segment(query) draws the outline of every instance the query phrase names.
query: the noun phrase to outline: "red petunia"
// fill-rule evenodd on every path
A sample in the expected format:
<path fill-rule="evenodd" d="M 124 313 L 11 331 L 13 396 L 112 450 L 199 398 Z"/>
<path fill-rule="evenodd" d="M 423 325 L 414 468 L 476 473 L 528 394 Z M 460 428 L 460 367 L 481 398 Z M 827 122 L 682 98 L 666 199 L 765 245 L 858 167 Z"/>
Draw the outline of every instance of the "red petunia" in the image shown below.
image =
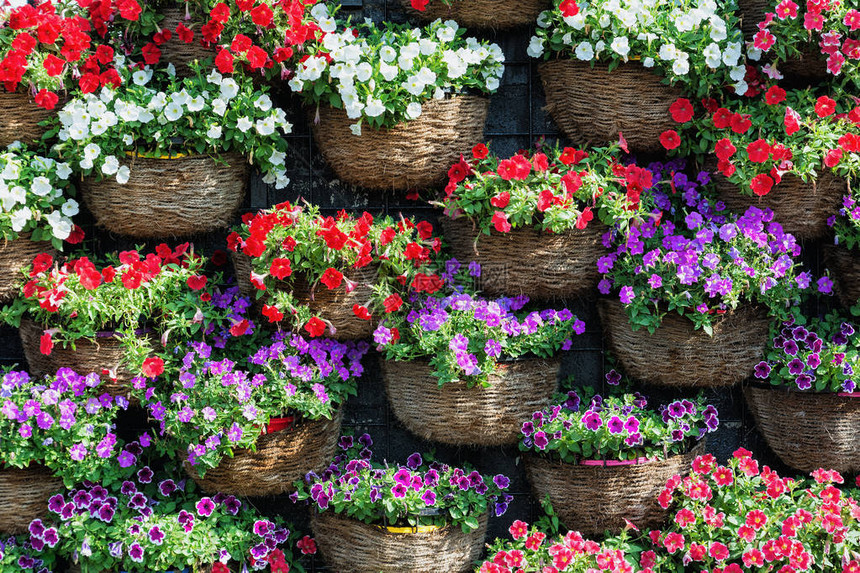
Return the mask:
<path fill-rule="evenodd" d="M 784 119 L 785 130 L 787 135 L 792 135 L 800 130 L 800 118 L 799 114 L 789 107 L 786 107 Z"/>
<path fill-rule="evenodd" d="M 577 229 L 581 230 L 585 229 L 590 221 L 593 220 L 593 213 L 590 207 L 586 207 L 578 217 L 575 226 Z"/>
<path fill-rule="evenodd" d="M 511 195 L 508 191 L 504 191 L 491 198 L 490 201 L 491 205 L 499 209 L 504 209 L 509 203 Z"/>
<path fill-rule="evenodd" d="M 231 44 L 230 49 L 234 52 L 239 53 L 243 53 L 247 51 L 253 44 L 252 40 L 247 36 L 243 34 L 237 34 L 234 38 Z"/>
<path fill-rule="evenodd" d="M 559 157 L 559 161 L 566 166 L 575 165 L 589 156 L 586 152 L 569 147 L 565 147 Z"/>
<path fill-rule="evenodd" d="M 824 162 L 827 167 L 832 168 L 837 166 L 841 162 L 843 155 L 843 150 L 838 148 L 836 149 L 832 149 L 827 152 L 824 158 Z"/>
<path fill-rule="evenodd" d="M 750 160 L 755 163 L 763 163 L 769 160 L 771 150 L 771 146 L 763 139 L 759 139 L 747 145 L 746 149 Z"/>
<path fill-rule="evenodd" d="M 46 355 L 50 355 L 54 346 L 51 333 L 46 331 L 40 336 L 40 350 L 41 354 Z"/>
<path fill-rule="evenodd" d="M 815 113 L 821 118 L 827 117 L 835 113 L 836 103 L 833 99 L 827 96 L 822 96 L 818 98 L 815 107 Z"/>
<path fill-rule="evenodd" d="M 402 298 L 396 293 L 390 295 L 383 301 L 383 305 L 385 309 L 386 313 L 396 312 L 403 304 Z"/>
<path fill-rule="evenodd" d="M 411 5 L 414 9 L 422 12 L 426 10 L 426 7 L 430 0 L 411 0 Z"/>
<path fill-rule="evenodd" d="M 691 120 L 694 114 L 694 110 L 690 100 L 683 98 L 678 98 L 669 108 L 670 113 L 674 121 L 678 123 L 685 123 Z"/>
<path fill-rule="evenodd" d="M 732 112 L 725 108 L 720 107 L 714 112 L 712 120 L 716 129 L 725 129 L 730 127 L 734 116 Z"/>
<path fill-rule="evenodd" d="M 35 95 L 34 100 L 37 105 L 47 110 L 53 110 L 58 102 L 59 100 L 58 95 L 46 89 L 42 89 Z"/>
<path fill-rule="evenodd" d="M 777 86 L 771 86 L 765 94 L 765 100 L 768 105 L 776 105 L 781 103 L 785 100 L 786 96 L 785 90 Z"/>
<path fill-rule="evenodd" d="M 492 220 L 494 227 L 497 231 L 502 233 L 506 233 L 510 231 L 512 227 L 508 221 L 508 215 L 501 211 L 495 211 Z"/>
<path fill-rule="evenodd" d="M 362 320 L 371 320 L 371 315 L 368 309 L 364 306 L 357 304 L 353 304 L 353 312 L 355 316 Z"/>
<path fill-rule="evenodd" d="M 134 0 L 120 0 L 117 4 L 121 17 L 124 19 L 132 21 L 137 21 L 142 10 L 140 5 Z"/>
<path fill-rule="evenodd" d="M 43 62 L 43 66 L 47 73 L 49 77 L 54 77 L 62 73 L 65 63 L 62 59 L 50 53 Z"/>
<path fill-rule="evenodd" d="M 216 22 L 223 24 L 229 19 L 230 15 L 230 9 L 228 5 L 222 2 L 220 2 L 211 9 L 210 14 L 211 19 Z"/>
<path fill-rule="evenodd" d="M 255 24 L 263 28 L 268 27 L 273 23 L 273 13 L 270 7 L 265 3 L 261 3 L 261 4 L 252 9 L 250 13 L 252 19 Z"/>
<path fill-rule="evenodd" d="M 232 73 L 234 70 L 234 58 L 228 49 L 221 49 L 218 53 L 215 59 L 215 65 L 222 74 Z"/>
<path fill-rule="evenodd" d="M 328 267 L 319 280 L 328 287 L 327 288 L 331 290 L 336 288 L 340 286 L 343 280 L 343 274 L 334 268 Z"/>
<path fill-rule="evenodd" d="M 320 336 L 324 333 L 326 328 L 326 324 L 322 320 L 317 317 L 312 317 L 304 326 L 305 330 L 309 333 L 311 337 L 316 337 Z"/>
<path fill-rule="evenodd" d="M 202 275 L 195 275 L 188 278 L 186 282 L 188 286 L 191 290 L 195 291 L 203 289 L 206 285 L 208 280 L 206 276 Z"/>
<path fill-rule="evenodd" d="M 194 36 L 194 32 L 182 23 L 181 22 L 176 26 L 176 31 L 177 35 L 182 42 L 188 44 L 193 42 Z"/>
<path fill-rule="evenodd" d="M 460 156 L 460 160 L 449 168 L 448 173 L 449 180 L 455 183 L 459 183 L 472 173 L 472 168 L 465 160 L 462 154 Z"/>
<path fill-rule="evenodd" d="M 559 6 L 559 8 L 564 18 L 568 17 L 575 16 L 579 13 L 579 8 L 577 2 L 574 0 L 562 0 Z"/>
<path fill-rule="evenodd" d="M 752 123 L 749 115 L 734 114 L 731 121 L 731 127 L 732 131 L 738 134 L 744 134 L 752 127 Z"/>
<path fill-rule="evenodd" d="M 668 130 L 663 132 L 660 136 L 660 142 L 663 147 L 668 150 L 676 149 L 680 146 L 681 142 L 680 137 L 676 131 L 672 130 Z"/>
<path fill-rule="evenodd" d="M 750 187 L 754 194 L 758 196 L 763 196 L 768 194 L 771 190 L 774 184 L 773 178 L 766 174 L 759 174 L 753 178 L 750 184 Z"/>
<path fill-rule="evenodd" d="M 155 43 L 151 42 L 143 46 L 141 51 L 146 64 L 151 65 L 157 64 L 160 60 L 161 56 L 161 51 Z"/>
<path fill-rule="evenodd" d="M 716 142 L 715 147 L 715 154 L 719 160 L 726 161 L 732 157 L 736 151 L 736 148 L 728 138 L 724 138 Z"/>
<path fill-rule="evenodd" d="M 284 314 L 280 312 L 276 306 L 264 304 L 261 313 L 267 318 L 270 323 L 277 322 L 283 319 Z"/>
<path fill-rule="evenodd" d="M 249 321 L 247 319 L 243 319 L 235 323 L 231 326 L 229 330 L 231 335 L 235 337 L 242 336 L 247 332 L 250 325 Z"/>
<path fill-rule="evenodd" d="M 164 363 L 162 359 L 156 356 L 157 357 L 150 357 L 144 360 L 142 367 L 142 372 L 146 377 L 151 378 L 158 376 L 164 372 Z"/>
<path fill-rule="evenodd" d="M 487 146 L 481 143 L 476 145 L 472 149 L 472 153 L 474 158 L 480 160 L 484 159 L 488 156 L 489 152 Z"/>
<path fill-rule="evenodd" d="M 246 52 L 246 57 L 249 66 L 253 69 L 259 69 L 265 66 L 268 56 L 264 50 L 258 46 L 253 46 Z"/>

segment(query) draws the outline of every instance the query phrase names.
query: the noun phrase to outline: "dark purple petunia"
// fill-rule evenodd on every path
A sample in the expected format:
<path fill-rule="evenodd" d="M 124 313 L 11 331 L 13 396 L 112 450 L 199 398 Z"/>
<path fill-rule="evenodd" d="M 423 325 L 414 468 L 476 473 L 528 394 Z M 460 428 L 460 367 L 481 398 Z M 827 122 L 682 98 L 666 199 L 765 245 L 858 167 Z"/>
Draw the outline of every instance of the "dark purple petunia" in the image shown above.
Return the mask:
<path fill-rule="evenodd" d="M 202 497 L 195 505 L 196 510 L 199 516 L 203 517 L 207 517 L 211 515 L 215 508 L 215 505 L 211 498 L 207 497 Z"/>
<path fill-rule="evenodd" d="M 548 440 L 545 433 L 542 431 L 537 431 L 534 436 L 534 446 L 543 451 L 548 444 Z"/>
<path fill-rule="evenodd" d="M 413 470 L 417 470 L 423 463 L 423 459 L 421 455 L 417 452 L 410 455 L 407 459 L 407 467 Z"/>
<path fill-rule="evenodd" d="M 789 373 L 793 375 L 798 375 L 802 373 L 805 367 L 803 361 L 798 358 L 793 358 L 788 364 Z"/>
<path fill-rule="evenodd" d="M 783 346 L 783 349 L 787 355 L 793 356 L 797 355 L 799 349 L 797 343 L 793 340 L 786 340 Z"/>
<path fill-rule="evenodd" d="M 507 489 L 510 484 L 510 480 L 506 475 L 499 474 L 495 476 L 494 475 L 493 480 L 494 484 L 500 489 Z"/>
<path fill-rule="evenodd" d="M 798 388 L 802 390 L 806 390 L 811 388 L 812 383 L 813 379 L 810 375 L 806 374 L 802 374 L 796 378 L 796 383 Z"/>
<path fill-rule="evenodd" d="M 436 502 L 436 495 L 434 491 L 427 489 L 421 497 L 424 502 L 426 506 L 433 506 Z"/>
<path fill-rule="evenodd" d="M 769 375 L 771 371 L 770 365 L 764 361 L 760 361 L 755 367 L 754 374 L 756 378 L 762 379 L 766 379 Z"/>

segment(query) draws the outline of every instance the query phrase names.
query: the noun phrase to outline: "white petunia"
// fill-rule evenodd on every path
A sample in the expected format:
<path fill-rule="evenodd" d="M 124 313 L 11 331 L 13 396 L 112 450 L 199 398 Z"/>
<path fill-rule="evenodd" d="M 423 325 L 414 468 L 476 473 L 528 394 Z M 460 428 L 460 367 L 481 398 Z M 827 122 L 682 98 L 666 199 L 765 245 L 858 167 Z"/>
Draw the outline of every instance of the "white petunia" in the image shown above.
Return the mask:
<path fill-rule="evenodd" d="M 71 168 L 68 164 L 64 162 L 59 162 L 61 163 L 57 163 L 56 170 L 56 174 L 60 179 L 67 180 L 72 172 Z"/>
<path fill-rule="evenodd" d="M 152 70 L 138 70 L 132 74 L 132 79 L 133 83 L 139 86 L 143 86 L 147 84 L 151 78 L 152 74 Z"/>
<path fill-rule="evenodd" d="M 497 90 L 500 84 L 499 79 L 495 77 L 491 77 L 486 79 L 486 88 L 491 92 Z"/>
<path fill-rule="evenodd" d="M 130 170 L 128 166 L 124 165 L 117 170 L 116 179 L 118 183 L 122 184 L 126 184 L 130 177 Z"/>
<path fill-rule="evenodd" d="M 364 82 L 368 81 L 371 77 L 373 73 L 373 69 L 371 65 L 366 62 L 362 62 L 356 67 L 355 78 L 360 82 Z"/>
<path fill-rule="evenodd" d="M 222 134 L 222 127 L 216 124 L 209 127 L 206 136 L 213 139 L 219 139 Z"/>
<path fill-rule="evenodd" d="M 629 41 L 626 36 L 621 36 L 613 39 L 610 45 L 610 47 L 613 51 L 621 56 L 626 59 L 628 55 L 630 50 Z"/>
<path fill-rule="evenodd" d="M 372 98 L 373 97 L 368 96 L 367 102 L 364 111 L 365 114 L 370 117 L 377 117 L 383 114 L 386 110 L 386 109 L 381 100 Z"/>
<path fill-rule="evenodd" d="M 182 117 L 183 113 L 183 109 L 182 105 L 176 102 L 170 102 L 164 109 L 164 115 L 168 121 L 175 121 Z"/>
<path fill-rule="evenodd" d="M 527 53 L 530 57 L 537 58 L 541 57 L 544 51 L 544 40 L 537 36 L 533 36 L 530 41 L 529 45 L 527 49 Z"/>
<path fill-rule="evenodd" d="M 94 165 L 93 161 L 92 160 L 87 158 L 84 158 L 80 160 L 79 164 L 80 168 L 85 170 L 92 169 Z"/>
<path fill-rule="evenodd" d="M 275 125 L 274 118 L 269 117 L 262 119 L 258 119 L 255 124 L 256 129 L 259 134 L 264 136 L 268 136 L 273 134 L 275 130 Z"/>
<path fill-rule="evenodd" d="M 423 38 L 418 42 L 420 54 L 426 56 L 433 55 L 436 51 L 438 44 L 432 40 L 425 38 Z"/>
<path fill-rule="evenodd" d="M 48 195 L 54 189 L 49 179 L 43 176 L 39 176 L 34 178 L 30 188 L 31 192 L 38 196 L 42 197 Z"/>
<path fill-rule="evenodd" d="M 190 98 L 187 102 L 188 111 L 195 112 L 201 111 L 204 107 L 206 102 L 204 98 L 200 96 L 193 97 L 195 98 Z"/>
<path fill-rule="evenodd" d="M 422 107 L 420 103 L 416 102 L 412 102 L 407 105 L 406 111 L 406 115 L 408 119 L 412 120 L 416 119 L 421 116 L 422 111 Z"/>
<path fill-rule="evenodd" d="M 290 182 L 289 176 L 287 177 L 285 172 L 281 172 L 276 176 L 275 185 L 276 189 L 282 189 L 286 187 Z"/>
<path fill-rule="evenodd" d="M 267 94 L 263 94 L 257 98 L 254 102 L 254 106 L 258 109 L 262 111 L 268 111 L 272 108 L 272 103 L 271 99 Z"/>
<path fill-rule="evenodd" d="M 582 41 L 575 49 L 575 54 L 578 59 L 582 61 L 591 61 L 594 57 L 594 50 L 590 42 L 586 41 Z"/>
<path fill-rule="evenodd" d="M 227 107 L 226 102 L 219 98 L 217 98 L 212 101 L 212 108 L 215 113 L 221 116 L 223 116 L 226 112 Z"/>
<path fill-rule="evenodd" d="M 283 152 L 278 151 L 274 149 L 268 161 L 274 165 L 284 165 L 286 156 L 287 155 Z"/>
<path fill-rule="evenodd" d="M 114 155 L 109 155 L 105 157 L 105 158 L 103 163 L 101 167 L 101 171 L 106 175 L 111 175 L 116 174 L 118 170 L 120 165 L 118 160 Z"/>
<path fill-rule="evenodd" d="M 89 134 L 89 128 L 84 125 L 72 125 L 68 131 L 68 136 L 72 139 L 77 141 L 81 141 L 87 138 Z"/>
<path fill-rule="evenodd" d="M 101 154 L 101 149 L 98 145 L 94 143 L 90 143 L 84 147 L 84 157 L 92 160 L 97 158 Z"/>
<path fill-rule="evenodd" d="M 380 58 L 383 62 L 389 63 L 393 61 L 397 58 L 397 51 L 392 47 L 387 45 L 383 45 L 379 50 L 379 54 Z"/>
<path fill-rule="evenodd" d="M 79 205 L 77 201 L 73 199 L 69 199 L 61 206 L 61 211 L 65 216 L 69 217 L 73 217 L 79 213 Z"/>
<path fill-rule="evenodd" d="M 304 86 L 304 82 L 296 77 L 293 77 L 288 83 L 289 88 L 296 93 L 301 93 Z"/>
<path fill-rule="evenodd" d="M 393 66 L 382 62 L 380 64 L 380 73 L 386 81 L 392 81 L 398 74 L 400 70 L 397 66 Z"/>
<path fill-rule="evenodd" d="M 26 206 L 11 213 L 11 223 L 13 231 L 20 232 L 32 217 L 32 211 Z"/>
<path fill-rule="evenodd" d="M 448 27 L 444 26 L 439 28 L 436 32 L 437 39 L 442 42 L 450 42 L 455 39 L 456 30 Z"/>
<path fill-rule="evenodd" d="M 253 125 L 249 118 L 243 116 L 238 118 L 237 123 L 237 128 L 244 133 L 248 131 Z"/>
<path fill-rule="evenodd" d="M 688 74 L 690 69 L 689 60 L 689 56 L 685 53 L 682 52 L 680 57 L 675 60 L 673 64 L 673 72 L 675 75 L 682 76 Z"/>
<path fill-rule="evenodd" d="M 353 135 L 360 136 L 361 134 L 361 126 L 360 122 L 355 124 L 351 124 L 350 126 L 350 130 Z"/>
<path fill-rule="evenodd" d="M 216 86 L 220 86 L 224 77 L 215 69 L 214 69 L 206 76 L 206 80 L 210 83 Z"/>
<path fill-rule="evenodd" d="M 124 134 L 122 138 L 124 145 L 129 146 L 133 143 L 134 139 L 130 134 Z"/>
<path fill-rule="evenodd" d="M 227 78 L 221 83 L 220 92 L 220 97 L 226 101 L 228 101 L 237 95 L 239 90 L 239 87 L 236 81 L 231 78 Z"/>
<path fill-rule="evenodd" d="M 703 54 L 705 57 L 705 64 L 712 69 L 718 68 L 721 64 L 722 53 L 721 52 L 718 43 L 711 43 L 703 50 Z"/>

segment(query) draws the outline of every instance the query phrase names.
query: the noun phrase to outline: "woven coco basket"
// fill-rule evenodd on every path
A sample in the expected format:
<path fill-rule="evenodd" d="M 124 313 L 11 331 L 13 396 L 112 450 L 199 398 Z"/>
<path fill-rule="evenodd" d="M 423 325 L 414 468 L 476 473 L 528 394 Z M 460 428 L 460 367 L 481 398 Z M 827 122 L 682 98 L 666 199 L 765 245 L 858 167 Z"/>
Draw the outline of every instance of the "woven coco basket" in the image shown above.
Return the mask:
<path fill-rule="evenodd" d="M 854 251 L 850 250 L 843 246 L 838 246 L 827 243 L 823 245 L 823 250 L 826 266 L 832 273 L 835 279 L 836 292 L 843 306 L 848 308 L 856 304 L 860 298 L 860 256 Z"/>
<path fill-rule="evenodd" d="M 712 338 L 702 330 L 695 330 L 690 319 L 671 312 L 666 314 L 661 325 L 652 336 L 645 327 L 633 332 L 622 304 L 618 300 L 599 299 L 598 309 L 609 347 L 629 375 L 642 382 L 665 386 L 695 388 L 732 386 L 748 377 L 760 359 L 768 340 L 769 322 L 764 312 L 751 307 L 742 307 L 718 316 L 714 322 Z"/>
<path fill-rule="evenodd" d="M 33 143 L 39 140 L 47 130 L 37 124 L 42 121 L 49 119 L 56 114 L 56 110 L 47 110 L 35 104 L 31 95 L 27 92 L 18 91 L 14 92 L 8 92 L 0 88 L 0 137 L 0 149 L 5 151 L 5 147 L 17 140 L 27 144 Z"/>
<path fill-rule="evenodd" d="M 637 62 L 623 64 L 609 73 L 607 65 L 598 64 L 592 69 L 589 63 L 570 60 L 557 60 L 541 63 L 538 67 L 546 97 L 546 109 L 563 133 L 581 145 L 598 145 L 618 141 L 621 132 L 632 152 L 664 152 L 658 137 L 664 132 L 678 127 L 669 114 L 669 107 L 683 93 L 678 89 L 662 84 L 660 78 Z"/>
<path fill-rule="evenodd" d="M 815 183 L 806 183 L 801 179 L 793 175 L 787 175 L 766 195 L 760 198 L 742 195 L 736 185 L 728 181 L 722 174 L 715 172 L 712 177 L 718 192 L 719 199 L 723 201 L 728 209 L 740 213 L 744 213 L 749 206 L 754 205 L 760 208 L 770 208 L 774 213 L 774 220 L 780 223 L 785 231 L 792 234 L 799 239 L 813 239 L 822 237 L 828 233 L 827 218 L 837 212 L 841 205 L 843 195 L 847 192 L 847 184 L 845 180 L 834 175 L 828 171 L 822 171 Z"/>
<path fill-rule="evenodd" d="M 21 271 L 23 267 L 30 265 L 35 257 L 41 253 L 47 253 L 53 256 L 56 252 L 50 242 L 39 242 L 31 241 L 27 235 L 20 235 L 18 239 L 0 242 L 0 304 L 11 302 L 18 294 L 25 278 Z"/>
<path fill-rule="evenodd" d="M 394 414 L 409 431 L 422 439 L 454 445 L 494 446 L 516 444 L 521 437 L 521 424 L 535 412 L 548 406 L 557 388 L 557 379 L 561 358 L 555 357 L 550 359 L 528 358 L 499 364 L 496 372 L 490 376 L 491 387 L 485 388 L 478 386 L 467 388 L 465 382 L 451 382 L 440 387 L 427 360 L 401 362 L 386 359 L 381 362 L 387 395 Z"/>
<path fill-rule="evenodd" d="M 644 531 L 660 525 L 668 513 L 659 506 L 657 499 L 669 478 L 675 474 L 684 475 L 688 473 L 693 459 L 705 450 L 702 443 L 686 454 L 672 456 L 663 460 L 652 461 L 634 465 L 602 466 L 589 466 L 551 461 L 533 454 L 523 456 L 526 474 L 536 498 L 542 500 L 549 494 L 553 509 L 562 523 L 572 530 L 576 530 L 589 537 L 601 535 L 608 529 L 616 533 L 625 527 L 625 517 Z"/>
<path fill-rule="evenodd" d="M 453 0 L 449 7 L 441 0 L 433 0 L 423 12 L 413 9 L 410 0 L 401 0 L 401 4 L 409 16 L 424 23 L 428 23 L 437 19 L 448 20 L 454 20 L 463 27 L 480 29 L 503 30 L 520 26 L 526 26 L 534 23 L 541 11 L 551 8 L 549 1 L 543 0 Z"/>
<path fill-rule="evenodd" d="M 600 241 L 601 236 L 607 229 L 605 225 L 592 223 L 585 230 L 574 230 L 561 234 L 540 231 L 533 228 L 515 229 L 508 233 L 500 233 L 494 230 L 488 236 L 476 229 L 468 218 L 451 219 L 443 216 L 440 220 L 444 235 L 455 258 L 462 262 L 477 260 L 481 265 L 480 289 L 485 293 L 494 296 L 514 296 L 526 294 L 533 300 L 574 297 L 592 292 L 601 275 L 597 271 L 597 260 L 604 250 Z"/>
<path fill-rule="evenodd" d="M 276 495 L 294 490 L 293 482 L 303 478 L 309 471 L 320 471 L 328 465 L 336 453 L 343 415 L 342 408 L 330 419 L 300 421 L 297 426 L 262 435 L 258 438 L 255 452 L 249 449 L 236 451 L 233 457 L 224 457 L 218 467 L 207 470 L 201 479 L 191 466 L 186 465 L 189 474 L 204 491 L 213 493 L 220 492 L 241 496 L 261 496 Z"/>
<path fill-rule="evenodd" d="M 214 159 L 203 155 L 184 156 L 170 159 L 159 159 L 135 157 L 128 159 L 132 175 L 126 184 L 119 184 L 114 177 L 97 182 L 94 178 L 84 178 L 82 188 L 83 199 L 95 217 L 98 225 L 120 235 L 138 238 L 161 238 L 167 236 L 185 236 L 208 232 L 227 227 L 231 223 L 244 198 L 249 172 L 249 164 L 240 154 L 228 153 L 221 158 L 228 163 L 216 163 Z"/>
<path fill-rule="evenodd" d="M 464 534 L 459 527 L 449 526 L 437 530 L 424 532 L 393 533 L 379 526 L 371 525 L 327 511 L 322 513 L 312 512 L 311 526 L 326 564 L 339 573 L 387 573 L 426 572 L 465 573 L 472 570 L 472 563 L 481 555 L 488 522 L 487 512 L 479 517 L 479 528 Z"/>
<path fill-rule="evenodd" d="M 200 30 L 202 24 L 193 17 L 189 20 L 185 20 L 185 8 L 164 8 L 159 11 L 165 17 L 160 25 L 162 30 L 169 29 L 172 34 L 171 39 L 160 46 L 162 53 L 159 64 L 165 66 L 169 63 L 173 63 L 178 77 L 186 77 L 194 74 L 188 65 L 196 60 L 202 63 L 207 58 L 214 60 L 216 53 L 214 48 L 204 46 L 201 42 L 202 36 Z M 190 43 L 182 42 L 176 32 L 177 25 L 181 22 L 194 32 L 194 40 Z"/>
<path fill-rule="evenodd" d="M 860 397 L 843 397 L 836 394 L 799 392 L 783 389 L 748 386 L 743 390 L 747 403 L 755 418 L 758 428 L 770 447 L 784 463 L 798 470 L 809 472 L 819 468 L 834 469 L 842 473 L 853 474 L 860 471 Z"/>
<path fill-rule="evenodd" d="M 468 154 L 473 146 L 482 141 L 489 100 L 483 96 L 459 95 L 448 99 L 430 101 L 424 104 L 422 114 L 416 119 L 398 125 L 390 129 L 377 130 L 364 126 L 360 137 L 353 135 L 349 126 L 357 121 L 349 119 L 345 111 L 322 105 L 318 110 L 319 122 L 313 122 L 313 132 L 317 143 L 326 161 L 342 181 L 365 188 L 379 190 L 432 189 L 443 184 L 450 166 L 463 154 Z"/>
<path fill-rule="evenodd" d="M 67 367 L 80 374 L 96 373 L 100 375 L 102 381 L 100 387 L 113 396 L 127 395 L 133 375 L 124 365 L 123 349 L 118 337 L 107 333 L 93 341 L 79 338 L 74 348 L 55 345 L 50 355 L 43 355 L 40 350 L 40 339 L 44 329 L 30 319 L 22 319 L 19 332 L 30 374 L 35 377 L 53 374 L 61 367 Z M 116 381 L 102 374 L 103 370 L 115 371 Z"/>
<path fill-rule="evenodd" d="M 7 534 L 18 534 L 26 532 L 29 524 L 33 519 L 45 516 L 48 512 L 48 499 L 54 493 L 63 489 L 63 482 L 58 478 L 54 477 L 50 471 L 40 466 L 32 466 L 22 469 L 9 467 L 0 469 L 0 532 Z"/>

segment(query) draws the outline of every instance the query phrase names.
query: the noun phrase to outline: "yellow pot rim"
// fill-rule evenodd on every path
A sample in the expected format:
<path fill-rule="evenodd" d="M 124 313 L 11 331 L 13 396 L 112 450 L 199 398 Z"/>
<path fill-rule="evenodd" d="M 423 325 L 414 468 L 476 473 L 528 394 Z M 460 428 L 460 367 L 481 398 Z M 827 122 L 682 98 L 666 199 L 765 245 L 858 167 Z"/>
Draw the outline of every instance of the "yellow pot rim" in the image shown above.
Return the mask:
<path fill-rule="evenodd" d="M 188 154 L 178 153 L 173 155 L 165 156 L 153 156 L 143 155 L 138 152 L 126 151 L 126 155 L 129 157 L 137 157 L 147 159 L 159 159 L 164 160 L 177 159 L 181 158 L 188 157 Z"/>
<path fill-rule="evenodd" d="M 443 528 L 439 526 L 435 525 L 422 525 L 424 526 L 408 527 L 382 526 L 377 526 L 391 533 L 398 534 L 421 533 L 427 533 L 437 531 Z"/>

